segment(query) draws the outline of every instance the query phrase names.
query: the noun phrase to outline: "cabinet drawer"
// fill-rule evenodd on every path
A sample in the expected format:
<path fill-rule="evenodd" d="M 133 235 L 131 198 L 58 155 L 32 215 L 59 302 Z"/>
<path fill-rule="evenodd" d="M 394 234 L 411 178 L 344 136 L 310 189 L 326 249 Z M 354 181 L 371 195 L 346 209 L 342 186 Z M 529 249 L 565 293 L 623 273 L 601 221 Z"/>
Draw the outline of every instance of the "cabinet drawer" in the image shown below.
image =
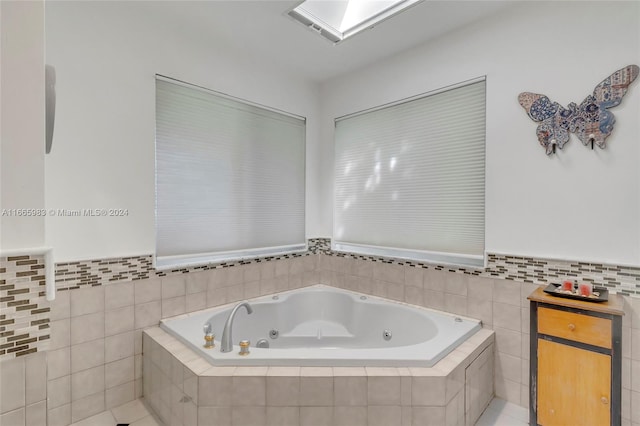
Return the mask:
<path fill-rule="evenodd" d="M 540 333 L 606 348 L 611 348 L 612 337 L 611 332 L 611 320 L 607 319 L 542 307 L 538 307 L 538 332 Z"/>

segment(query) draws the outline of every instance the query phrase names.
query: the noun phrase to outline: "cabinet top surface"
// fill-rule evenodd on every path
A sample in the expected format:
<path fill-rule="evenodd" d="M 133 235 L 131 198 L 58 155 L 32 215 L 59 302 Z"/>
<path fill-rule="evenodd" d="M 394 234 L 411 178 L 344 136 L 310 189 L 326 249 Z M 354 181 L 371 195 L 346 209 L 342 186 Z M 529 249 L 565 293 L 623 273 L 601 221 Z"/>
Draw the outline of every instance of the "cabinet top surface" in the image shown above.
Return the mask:
<path fill-rule="evenodd" d="M 529 295 L 528 299 L 535 302 L 539 302 L 549 304 L 553 304 L 567 307 L 580 309 L 616 315 L 624 315 L 624 309 L 623 311 L 624 301 L 621 295 L 615 294 L 609 294 L 609 300 L 606 302 L 602 302 L 596 303 L 564 298 L 556 297 L 548 294 L 543 291 L 545 287 L 541 286 Z"/>

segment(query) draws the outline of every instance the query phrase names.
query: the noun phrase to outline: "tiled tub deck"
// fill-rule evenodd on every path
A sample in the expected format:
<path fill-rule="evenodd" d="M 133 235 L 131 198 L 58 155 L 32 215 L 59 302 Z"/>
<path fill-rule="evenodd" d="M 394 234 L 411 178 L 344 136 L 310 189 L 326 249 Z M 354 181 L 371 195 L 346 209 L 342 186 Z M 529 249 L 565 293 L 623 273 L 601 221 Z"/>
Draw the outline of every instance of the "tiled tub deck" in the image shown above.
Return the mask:
<path fill-rule="evenodd" d="M 335 426 L 384 425 L 473 425 L 492 399 L 494 391 L 494 332 L 487 329 L 480 330 L 431 368 L 333 367 L 226 367 L 214 366 L 157 326 L 143 332 L 143 391 L 146 401 L 165 424 L 178 426 L 277 425 L 331 425 Z"/>

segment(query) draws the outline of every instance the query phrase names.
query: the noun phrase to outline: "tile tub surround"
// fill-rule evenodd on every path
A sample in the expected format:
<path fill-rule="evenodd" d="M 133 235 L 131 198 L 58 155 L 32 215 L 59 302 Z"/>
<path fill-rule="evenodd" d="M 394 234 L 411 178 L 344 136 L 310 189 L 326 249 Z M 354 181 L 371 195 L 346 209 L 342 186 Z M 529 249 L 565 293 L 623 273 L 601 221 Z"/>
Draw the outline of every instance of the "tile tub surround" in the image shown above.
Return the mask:
<path fill-rule="evenodd" d="M 49 314 L 50 309 L 45 297 L 45 270 L 44 255 L 24 255 L 18 256 L 0 257 L 0 361 L 26 355 L 47 349 L 50 335 Z"/>
<path fill-rule="evenodd" d="M 51 305 L 51 346 L 47 354 L 48 415 L 50 425 L 68 425 L 142 396 L 142 329 L 157 326 L 161 319 L 249 298 L 318 283 L 319 277 L 317 270 L 318 255 L 309 255 L 225 268 L 215 268 L 124 282 L 112 282 L 106 285 L 84 286 L 68 291 L 60 291 Z"/>
<path fill-rule="evenodd" d="M 494 332 L 483 328 L 431 368 L 309 367 L 215 367 L 192 351 L 181 342 L 158 327 L 143 331 L 143 386 L 145 399 L 164 423 L 191 425 L 242 425 L 249 424 L 272 425 L 400 425 L 423 424 L 428 421 L 434 424 L 473 425 L 493 397 L 493 384 Z"/>

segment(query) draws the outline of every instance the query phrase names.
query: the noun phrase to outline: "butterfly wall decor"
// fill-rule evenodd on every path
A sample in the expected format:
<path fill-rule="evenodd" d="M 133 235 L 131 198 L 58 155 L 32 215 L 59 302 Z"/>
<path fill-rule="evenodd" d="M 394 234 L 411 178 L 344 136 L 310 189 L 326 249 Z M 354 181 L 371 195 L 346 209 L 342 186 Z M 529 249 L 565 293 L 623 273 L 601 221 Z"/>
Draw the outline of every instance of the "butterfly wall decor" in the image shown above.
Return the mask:
<path fill-rule="evenodd" d="M 521 93 L 518 97 L 519 103 L 526 111 L 532 120 L 539 123 L 536 132 L 539 142 L 545 148 L 547 156 L 555 152 L 555 147 L 562 149 L 564 145 L 569 139 L 571 133 L 575 133 L 585 146 L 591 144 L 592 149 L 594 143 L 601 148 L 605 148 L 605 140 L 611 134 L 615 122 L 615 118 L 609 109 L 619 105 L 629 86 L 638 76 L 640 69 L 637 65 L 630 65 L 615 72 L 597 85 L 592 94 L 586 97 L 580 105 L 572 102 L 565 108 L 556 102 L 552 102 L 546 95 L 527 92 Z"/>

